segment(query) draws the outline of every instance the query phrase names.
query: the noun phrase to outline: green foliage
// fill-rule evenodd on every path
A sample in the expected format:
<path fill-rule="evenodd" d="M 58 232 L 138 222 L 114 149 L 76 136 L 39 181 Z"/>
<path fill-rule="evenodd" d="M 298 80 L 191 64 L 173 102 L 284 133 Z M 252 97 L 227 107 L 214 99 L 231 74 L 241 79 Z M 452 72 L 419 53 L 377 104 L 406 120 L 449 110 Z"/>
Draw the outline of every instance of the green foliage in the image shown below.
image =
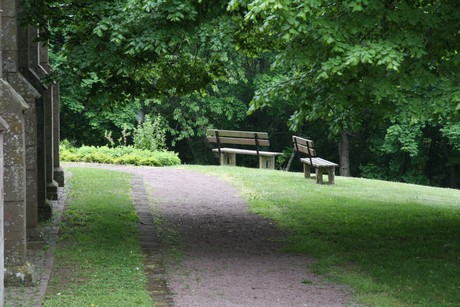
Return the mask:
<path fill-rule="evenodd" d="M 418 159 L 415 169 L 406 171 L 407 159 L 397 159 L 392 162 L 396 168 L 401 169 L 394 178 L 402 181 L 401 173 L 419 173 L 424 171 L 422 166 L 442 161 L 432 151 L 418 153 L 423 133 L 419 128 L 428 126 L 442 128 L 459 119 L 459 84 L 460 42 L 457 29 L 460 25 L 460 7 L 456 1 L 386 1 L 367 0 L 343 1 L 332 4 L 328 1 L 272 0 L 240 1 L 234 0 L 228 5 L 231 10 L 245 11 L 245 21 L 237 35 L 239 47 L 251 54 L 265 55 L 273 52 L 271 80 L 267 80 L 258 88 L 252 101 L 250 110 L 286 105 L 286 101 L 297 104 L 290 121 L 292 131 L 302 131 L 308 123 L 323 122 L 329 131 L 329 139 L 333 140 L 344 131 L 351 132 L 351 146 L 360 145 L 358 156 L 372 141 L 372 136 L 367 140 L 360 140 L 370 130 L 388 130 L 383 150 L 399 157 L 407 153 L 410 159 Z M 377 159 L 369 163 L 379 167 L 383 166 Z M 450 155 L 455 154 L 451 149 L 447 149 Z"/>
<path fill-rule="evenodd" d="M 336 160 L 337 135 L 349 131 L 352 175 L 373 174 L 392 180 L 412 180 L 439 185 L 459 186 L 453 175 L 459 170 L 460 153 L 456 127 L 459 118 L 460 102 L 459 49 L 460 8 L 457 1 L 398 1 L 352 0 L 333 3 L 326 1 L 277 0 L 187 1 L 140 0 L 92 1 L 23 0 L 22 5 L 24 21 L 42 28 L 41 39 L 51 38 L 53 53 L 52 58 L 62 90 L 62 136 L 79 145 L 105 145 L 104 132 L 113 132 L 112 139 L 114 143 L 130 144 L 131 140 L 121 135 L 125 126 L 134 130 L 137 114 L 161 115 L 165 120 L 166 138 L 187 162 L 209 163 L 207 145 L 202 138 L 207 127 L 272 131 L 279 151 L 290 145 L 287 121 L 291 130 L 325 143 L 326 153 Z M 444 161 L 454 168 L 446 173 Z M 250 115 L 246 114 L 248 103 Z"/>
<path fill-rule="evenodd" d="M 324 186 L 303 178 L 303 174 L 274 171 L 264 171 L 263 177 L 260 170 L 247 168 L 215 167 L 188 167 L 187 168 L 217 175 L 230 182 L 242 190 L 250 205 L 251 211 L 273 219 L 288 235 L 287 243 L 289 251 L 315 256 L 315 270 L 354 288 L 359 303 L 372 306 L 406 306 L 410 305 L 439 306 L 456 305 L 460 300 L 460 266 L 458 260 L 460 253 L 460 245 L 457 239 L 460 235 L 460 190 L 443 189 L 365 179 L 336 177 L 336 186 Z"/>
<path fill-rule="evenodd" d="M 232 38 L 236 28 L 232 15 L 226 12 L 226 1 L 140 1 L 132 0 L 100 1 L 94 2 L 82 0 L 62 2 L 54 0 L 47 0 L 39 5 L 32 1 L 25 0 L 24 6 L 24 19 L 41 27 L 55 29 L 42 38 L 50 38 L 62 45 L 59 51 L 66 77 L 84 86 L 86 92 L 84 96 L 94 102 L 108 106 L 117 102 L 123 103 L 136 98 L 155 98 L 187 95 L 204 89 L 208 86 L 222 80 L 229 81 L 240 79 L 242 70 L 238 61 L 231 61 L 236 57 L 232 52 Z"/>
<path fill-rule="evenodd" d="M 369 178 L 438 186 L 458 187 L 455 174 L 457 173 L 460 162 L 460 151 L 453 146 L 455 143 L 447 137 L 446 133 L 451 126 L 441 126 L 433 122 L 412 124 L 402 123 L 390 125 L 386 132 L 382 131 L 383 127 L 370 130 L 366 139 L 366 147 L 364 151 L 359 147 L 353 151 L 360 152 L 361 157 L 358 161 L 361 176 Z"/>
<path fill-rule="evenodd" d="M 454 111 L 458 103 L 458 69 L 454 69 L 460 60 L 458 53 L 459 45 L 458 35 L 453 28 L 458 28 L 459 16 L 458 6 L 452 2 L 428 1 L 408 3 L 404 2 L 384 3 L 380 1 L 345 1 L 332 5 L 325 1 L 276 1 L 258 0 L 247 4 L 243 1 L 231 1 L 230 8 L 246 8 L 246 31 L 269 38 L 274 42 L 281 39 L 283 43 L 275 44 L 278 54 L 271 65 L 282 74 L 273 79 L 271 86 L 258 91 L 252 102 L 253 109 L 273 105 L 274 101 L 281 96 L 298 101 L 298 110 L 291 119 L 292 128 L 297 129 L 305 121 L 321 119 L 329 123 L 332 135 L 336 135 L 343 130 L 360 131 L 363 120 L 379 121 L 393 114 L 396 107 L 419 117 L 442 110 L 447 113 Z M 258 47 L 259 52 L 266 52 L 265 45 Z M 243 47 L 248 42 L 242 41 Z"/>
<path fill-rule="evenodd" d="M 53 44 L 52 61 L 61 84 L 62 104 L 62 136 L 79 145 L 104 145 L 104 131 L 113 132 L 112 140 L 117 141 L 124 124 L 134 129 L 138 112 L 152 116 L 159 114 L 164 118 L 168 141 L 175 145 L 178 141 L 201 137 L 208 126 L 225 123 L 237 124 L 246 119 L 247 105 L 254 91 L 247 83 L 247 70 L 253 69 L 250 61 L 234 50 L 233 35 L 236 30 L 238 15 L 227 12 L 226 1 L 134 1 L 130 0 L 89 2 L 85 1 L 71 1 L 56 10 L 60 2 L 48 0 L 39 5 L 26 0 L 24 16 L 34 24 L 51 24 L 49 36 Z M 37 14 L 44 14 L 49 20 L 39 20 Z"/>
<path fill-rule="evenodd" d="M 159 115 L 152 119 L 149 115 L 146 115 L 143 122 L 138 124 L 133 133 L 134 141 L 134 147 L 138 149 L 146 150 L 151 151 L 162 151 L 166 149 L 166 131 L 164 127 L 164 122 L 163 118 Z"/>
<path fill-rule="evenodd" d="M 449 142 L 455 149 L 460 151 L 460 123 L 453 123 L 449 124 L 440 131 L 448 138 Z"/>
<path fill-rule="evenodd" d="M 177 154 L 169 151 L 152 151 L 135 148 L 131 146 L 108 147 L 106 146 L 97 147 L 91 146 L 84 146 L 77 148 L 73 147 L 67 142 L 62 142 L 60 148 L 60 155 L 61 161 L 74 162 L 93 162 L 98 163 L 121 164 L 146 165 L 149 166 L 164 166 L 179 165 L 181 162 Z"/>
<path fill-rule="evenodd" d="M 142 254 L 139 244 L 137 224 L 138 220 L 130 196 L 130 175 L 126 173 L 91 169 L 71 168 L 72 178 L 70 183 L 72 195 L 63 216 L 59 242 L 55 252 L 53 272 L 44 301 L 44 306 L 151 306 L 152 302 L 145 288 L 146 281 L 144 274 Z"/>
<path fill-rule="evenodd" d="M 391 126 L 387 129 L 387 133 L 385 137 L 385 141 L 382 146 L 383 152 L 391 154 L 396 154 L 400 152 L 404 152 L 408 153 L 412 157 L 418 156 L 419 151 L 418 144 L 417 140 L 419 140 L 421 136 L 420 126 L 402 126 L 398 124 Z"/>

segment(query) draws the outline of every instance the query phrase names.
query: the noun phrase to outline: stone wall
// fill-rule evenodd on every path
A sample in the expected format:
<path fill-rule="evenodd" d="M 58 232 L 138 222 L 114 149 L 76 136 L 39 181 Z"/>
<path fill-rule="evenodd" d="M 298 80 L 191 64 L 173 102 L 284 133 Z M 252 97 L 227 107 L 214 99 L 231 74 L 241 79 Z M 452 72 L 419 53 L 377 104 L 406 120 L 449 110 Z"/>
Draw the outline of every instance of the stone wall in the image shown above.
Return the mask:
<path fill-rule="evenodd" d="M 45 219 L 51 217 L 51 201 L 57 199 L 57 187 L 63 185 L 63 173 L 59 163 L 59 113 L 58 84 L 47 85 L 42 80 L 52 72 L 48 62 L 48 49 L 46 44 L 36 42 L 40 32 L 35 28 L 19 24 L 20 0 L 0 0 L 0 116 L 10 127 L 3 133 L 4 157 L 3 179 L 4 185 L 4 225 L 3 229 L 5 254 L 5 284 L 19 283 L 26 284 L 35 282 L 33 268 L 28 262 L 26 250 L 41 245 L 43 241 L 38 222 L 40 217 Z"/>
<path fill-rule="evenodd" d="M 0 115 L 0 261 L 0 272 L 4 272 L 4 241 L 3 228 L 4 220 L 3 222 L 4 201 L 3 172 L 3 168 L 4 162 L 3 155 L 4 157 L 3 150 L 3 136 L 4 132 L 8 130 L 8 125 Z M 0 306 L 3 306 L 4 290 L 4 281 L 3 274 L 0 274 Z"/>

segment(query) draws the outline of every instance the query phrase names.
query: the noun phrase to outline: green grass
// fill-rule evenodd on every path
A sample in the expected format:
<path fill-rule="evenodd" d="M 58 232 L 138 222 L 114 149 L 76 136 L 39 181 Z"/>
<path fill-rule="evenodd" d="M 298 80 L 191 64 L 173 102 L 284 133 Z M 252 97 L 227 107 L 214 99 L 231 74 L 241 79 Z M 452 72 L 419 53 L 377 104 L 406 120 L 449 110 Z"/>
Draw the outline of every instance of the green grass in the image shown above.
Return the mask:
<path fill-rule="evenodd" d="M 143 269 L 142 255 L 139 244 L 137 224 L 137 217 L 132 202 L 130 188 L 130 175 L 126 173 L 80 168 L 69 169 L 73 174 L 67 210 L 65 211 L 57 248 L 55 254 L 54 268 L 43 306 L 152 306 L 152 302 L 146 290 Z"/>
<path fill-rule="evenodd" d="M 287 251 L 311 255 L 316 258 L 315 270 L 330 279 L 347 284 L 355 289 L 358 301 L 373 306 L 460 306 L 460 191 L 405 184 L 353 178 L 337 177 L 335 186 L 317 185 L 314 180 L 307 180 L 299 173 L 291 173 L 235 167 L 188 167 L 187 169 L 197 170 L 222 177 L 243 191 L 243 195 L 248 201 L 252 211 L 274 219 L 280 227 L 288 232 Z"/>
<path fill-rule="evenodd" d="M 347 284 L 355 288 L 358 302 L 374 306 L 458 306 L 460 301 L 460 191 L 364 179 L 338 177 L 334 186 L 318 185 L 312 180 L 303 179 L 302 174 L 234 167 L 213 167 L 183 166 L 182 168 L 204 172 L 221 177 L 239 188 L 249 203 L 252 211 L 274 219 L 281 228 L 287 231 L 286 249 L 291 252 L 311 255 L 316 258 L 314 270 L 331 280 Z M 45 306 L 152 306 L 151 301 L 146 291 L 136 223 L 137 219 L 131 202 L 129 174 L 101 170 L 73 168 L 70 199 L 61 232 L 59 245 L 56 251 L 53 275 L 45 300 Z M 170 227 L 157 221 L 159 228 Z M 168 231 L 165 235 L 174 239 L 174 234 Z"/>

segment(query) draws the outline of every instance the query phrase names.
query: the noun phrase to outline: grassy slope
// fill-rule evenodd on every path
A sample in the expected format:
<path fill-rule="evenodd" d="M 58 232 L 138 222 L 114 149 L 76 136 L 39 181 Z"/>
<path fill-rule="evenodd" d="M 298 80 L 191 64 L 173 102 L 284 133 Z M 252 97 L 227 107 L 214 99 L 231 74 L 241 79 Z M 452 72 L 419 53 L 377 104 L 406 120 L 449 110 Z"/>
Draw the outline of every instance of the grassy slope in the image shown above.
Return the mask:
<path fill-rule="evenodd" d="M 318 185 L 312 180 L 305 180 L 301 174 L 242 168 L 192 166 L 187 168 L 220 176 L 242 189 L 253 211 L 275 219 L 281 227 L 291 234 L 287 243 L 287 249 L 292 252 L 314 255 L 317 259 L 316 270 L 356 288 L 359 301 L 375 306 L 419 305 L 430 306 L 457 305 L 460 301 L 460 191 L 372 180 L 337 177 L 335 186 Z"/>
<path fill-rule="evenodd" d="M 53 273 L 45 299 L 44 306 L 151 306 L 152 302 L 145 288 L 145 280 L 143 272 L 142 256 L 139 244 L 136 214 L 132 204 L 130 189 L 130 175 L 126 173 L 114 172 L 102 170 L 75 168 L 71 170 L 73 176 L 71 186 L 70 198 L 67 209 L 64 214 L 64 222 L 61 229 L 60 238 L 56 252 Z"/>

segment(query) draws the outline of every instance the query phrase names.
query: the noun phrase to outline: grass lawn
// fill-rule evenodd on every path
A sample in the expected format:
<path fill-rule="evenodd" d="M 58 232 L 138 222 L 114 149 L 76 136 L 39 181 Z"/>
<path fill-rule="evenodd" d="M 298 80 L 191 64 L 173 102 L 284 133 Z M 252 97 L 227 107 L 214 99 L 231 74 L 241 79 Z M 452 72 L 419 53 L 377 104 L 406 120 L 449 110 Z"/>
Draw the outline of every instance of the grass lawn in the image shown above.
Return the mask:
<path fill-rule="evenodd" d="M 302 174 L 244 168 L 187 166 L 186 169 L 201 171 L 221 177 L 243 191 L 243 195 L 248 201 L 252 211 L 274 219 L 281 228 L 288 231 L 287 250 L 291 252 L 313 255 L 317 260 L 314 270 L 336 281 L 348 284 L 355 289 L 359 302 L 375 306 L 404 306 L 409 305 L 432 306 L 460 306 L 460 191 L 365 179 L 337 177 L 335 186 L 317 185 L 314 180 L 305 180 Z"/>
<path fill-rule="evenodd" d="M 130 182 L 130 174 L 93 169 L 73 168 L 70 170 L 73 176 L 69 184 L 70 190 L 67 208 L 64 213 L 58 245 L 55 254 L 54 266 L 52 275 L 44 302 L 44 306 L 152 306 L 152 302 L 145 288 L 145 281 L 142 258 L 139 242 L 137 224 L 137 218 L 131 197 Z"/>

